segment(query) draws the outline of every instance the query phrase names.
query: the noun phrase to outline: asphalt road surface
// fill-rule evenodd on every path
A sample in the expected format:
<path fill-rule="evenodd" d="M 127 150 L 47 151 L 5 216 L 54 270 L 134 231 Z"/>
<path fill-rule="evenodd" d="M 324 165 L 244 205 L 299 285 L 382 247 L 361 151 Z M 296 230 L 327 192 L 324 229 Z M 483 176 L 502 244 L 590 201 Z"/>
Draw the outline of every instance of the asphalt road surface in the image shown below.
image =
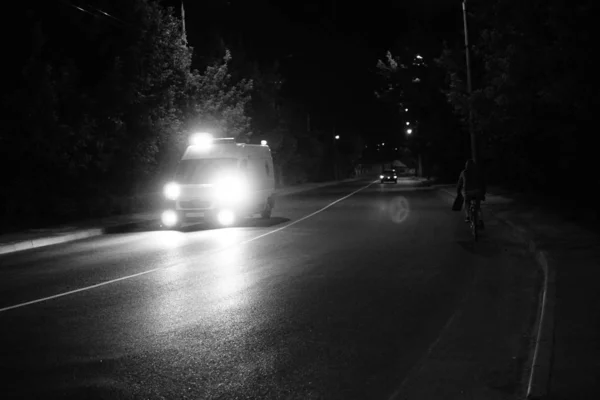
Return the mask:
<path fill-rule="evenodd" d="M 367 179 L 281 198 L 271 221 L 242 221 L 241 226 L 223 229 L 208 229 L 200 225 L 188 227 L 183 232 L 161 231 L 150 224 L 90 239 L 0 257 L 0 398 L 138 399 L 381 399 L 398 398 L 408 378 L 428 369 L 416 368 L 446 334 L 461 305 L 479 303 L 465 295 L 474 291 L 482 258 L 496 271 L 507 262 L 514 266 L 530 265 L 527 259 L 490 246 L 485 257 L 469 248 L 470 238 L 466 224 L 431 190 L 413 188 L 408 181 L 383 185 Z M 529 313 L 513 323 L 517 337 L 528 323 Z M 512 303 L 501 310 L 522 309 L 525 303 Z M 531 283 L 527 279 L 509 284 L 524 287 Z M 466 327 L 454 330 L 467 333 Z"/>

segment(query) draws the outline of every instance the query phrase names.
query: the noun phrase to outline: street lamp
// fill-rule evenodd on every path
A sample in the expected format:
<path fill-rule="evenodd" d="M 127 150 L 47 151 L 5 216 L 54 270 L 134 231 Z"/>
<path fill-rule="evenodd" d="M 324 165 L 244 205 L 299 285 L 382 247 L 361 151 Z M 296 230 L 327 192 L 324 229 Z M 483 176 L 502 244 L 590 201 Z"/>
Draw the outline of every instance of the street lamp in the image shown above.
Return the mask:
<path fill-rule="evenodd" d="M 408 135 L 412 134 L 412 130 L 413 129 L 409 128 L 406 130 L 407 134 L 410 134 Z"/>
<path fill-rule="evenodd" d="M 404 111 L 407 112 L 408 112 L 408 108 L 405 108 Z"/>
<path fill-rule="evenodd" d="M 333 154 L 333 167 L 334 179 L 337 180 L 339 175 L 337 162 L 338 164 L 338 155 L 337 142 L 340 138 L 340 135 L 335 134 L 332 136 Z"/>
<path fill-rule="evenodd" d="M 409 126 L 410 124 L 409 120 L 408 122 L 407 120 L 406 125 Z"/>

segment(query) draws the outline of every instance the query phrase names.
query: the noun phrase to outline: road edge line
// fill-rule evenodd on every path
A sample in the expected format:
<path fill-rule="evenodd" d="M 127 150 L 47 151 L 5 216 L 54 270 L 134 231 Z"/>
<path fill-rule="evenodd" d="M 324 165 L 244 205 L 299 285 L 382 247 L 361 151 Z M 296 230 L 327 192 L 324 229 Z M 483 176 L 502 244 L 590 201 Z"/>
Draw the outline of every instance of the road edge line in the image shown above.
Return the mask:
<path fill-rule="evenodd" d="M 67 296 L 73 294 L 104 286 L 121 281 L 127 280 L 132 278 L 149 274 L 155 272 L 172 268 L 172 265 L 167 267 L 160 267 L 130 275 L 106 281 L 61 293 L 7 306 L 0 309 L 0 313 L 15 309 L 24 307 Z M 230 245 L 215 249 L 209 252 L 211 254 L 226 250 L 232 247 L 249 243 L 278 232 L 303 221 L 322 212 L 357 193 L 373 185 L 377 181 L 372 181 L 367 185 L 360 188 L 311 213 L 297 220 L 291 222 L 279 228 L 270 231 L 258 236 Z"/>
<path fill-rule="evenodd" d="M 275 198 L 288 196 L 296 194 L 313 190 L 320 189 L 326 187 L 333 186 L 345 183 L 357 182 L 361 180 L 365 180 L 365 177 L 360 177 L 358 178 L 351 178 L 338 181 L 331 181 L 319 183 L 313 183 L 316 185 L 311 187 L 303 188 L 298 185 L 298 187 L 293 186 L 286 188 L 275 189 L 274 194 Z M 284 193 L 277 193 L 279 189 Z M 290 190 L 289 192 L 285 192 L 285 190 Z"/>
<path fill-rule="evenodd" d="M 133 224 L 141 224 L 159 220 L 159 212 L 155 218 L 147 218 L 134 221 L 130 221 L 97 228 L 84 229 L 76 230 L 68 234 L 53 236 L 45 236 L 33 239 L 24 240 L 0 245 L 0 255 L 10 254 L 22 251 L 45 247 L 103 235 L 107 234 L 109 229 L 118 229 Z M 321 185 L 308 188 L 300 188 L 292 192 L 279 194 L 275 193 L 276 197 L 284 197 L 303 192 L 344 183 L 355 182 L 363 178 L 353 178 L 351 179 L 324 183 Z"/>

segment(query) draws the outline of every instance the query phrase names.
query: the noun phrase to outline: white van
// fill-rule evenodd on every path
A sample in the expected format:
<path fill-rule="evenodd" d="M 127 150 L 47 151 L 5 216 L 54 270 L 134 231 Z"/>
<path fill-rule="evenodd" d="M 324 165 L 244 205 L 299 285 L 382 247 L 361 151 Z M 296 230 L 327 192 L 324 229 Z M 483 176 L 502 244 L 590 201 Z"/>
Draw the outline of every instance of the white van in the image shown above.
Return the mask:
<path fill-rule="evenodd" d="M 168 183 L 163 190 L 167 202 L 161 218 L 164 227 L 174 228 L 193 220 L 204 220 L 222 225 L 231 225 L 239 218 L 258 214 L 263 218 L 270 218 L 274 205 L 274 196 L 275 184 L 273 163 L 271 151 L 264 140 L 261 145 L 238 143 L 232 138 L 214 139 L 207 135 L 196 135 L 177 166 L 173 182 Z"/>

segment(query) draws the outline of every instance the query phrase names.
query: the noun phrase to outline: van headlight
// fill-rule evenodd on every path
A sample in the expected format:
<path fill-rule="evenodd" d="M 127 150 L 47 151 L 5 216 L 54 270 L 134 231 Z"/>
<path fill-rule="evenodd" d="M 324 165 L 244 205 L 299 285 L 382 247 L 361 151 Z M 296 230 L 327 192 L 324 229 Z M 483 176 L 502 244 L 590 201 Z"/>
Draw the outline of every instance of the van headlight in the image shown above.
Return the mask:
<path fill-rule="evenodd" d="M 167 227 L 171 227 L 175 226 L 178 222 L 178 218 L 177 213 L 173 210 L 166 210 L 162 213 L 161 218 L 161 220 L 164 226 Z"/>
<path fill-rule="evenodd" d="M 225 209 L 220 211 L 217 215 L 217 219 L 219 223 L 220 224 L 224 226 L 228 226 L 233 224 L 235 222 L 236 218 L 235 213 L 231 210 L 230 210 Z"/>
<path fill-rule="evenodd" d="M 172 182 L 165 185 L 164 190 L 164 194 L 167 199 L 171 200 L 175 200 L 180 196 L 181 190 L 180 185 L 174 182 Z"/>
<path fill-rule="evenodd" d="M 215 187 L 215 196 L 218 201 L 231 202 L 240 202 L 246 200 L 248 195 L 248 188 L 246 183 L 244 179 L 231 177 L 219 180 Z"/>

